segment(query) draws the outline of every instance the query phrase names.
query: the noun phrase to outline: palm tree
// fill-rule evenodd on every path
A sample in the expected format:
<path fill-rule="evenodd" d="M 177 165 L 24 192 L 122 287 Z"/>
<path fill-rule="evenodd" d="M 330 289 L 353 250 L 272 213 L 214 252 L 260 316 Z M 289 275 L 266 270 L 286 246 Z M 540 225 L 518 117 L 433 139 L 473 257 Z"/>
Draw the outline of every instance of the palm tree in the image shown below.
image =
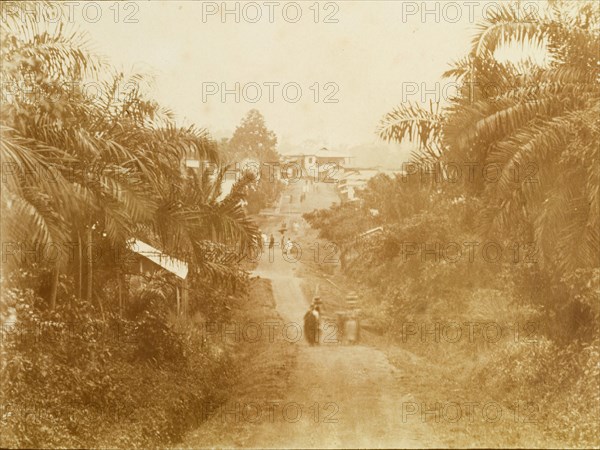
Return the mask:
<path fill-rule="evenodd" d="M 439 114 L 412 105 L 400 107 L 383 118 L 379 130 L 381 138 L 397 140 L 416 138 L 426 160 L 437 159 L 441 162 L 476 162 L 482 165 L 493 164 L 500 169 L 499 180 L 492 182 L 480 178 L 470 187 L 473 194 L 484 199 L 487 206 L 479 216 L 484 229 L 508 232 L 520 224 L 532 227 L 536 242 L 547 264 L 557 263 L 558 268 L 594 267 L 598 263 L 600 202 L 598 192 L 600 170 L 598 166 L 600 94 L 599 78 L 600 16 L 598 5 L 593 3 L 552 1 L 544 14 L 532 11 L 525 15 L 515 7 L 516 3 L 505 5 L 479 25 L 468 57 L 458 62 L 445 75 L 467 82 L 470 88 L 468 95 L 463 92 Z M 520 44 L 524 49 L 541 45 L 548 55 L 549 64 L 541 66 L 528 61 L 519 64 L 497 61 L 496 50 L 506 43 Z M 433 143 L 444 150 L 432 155 L 430 149 Z"/>
<path fill-rule="evenodd" d="M 3 233 L 6 239 L 22 243 L 32 243 L 38 247 L 50 244 L 64 245 L 69 235 L 69 225 L 64 220 L 65 215 L 77 212 L 84 197 L 75 184 L 66 179 L 64 167 L 76 161 L 67 144 L 85 146 L 85 136 L 73 135 L 70 121 L 76 120 L 79 110 L 87 105 L 68 101 L 61 85 L 60 80 L 79 80 L 86 75 L 91 76 L 98 72 L 102 65 L 100 60 L 86 50 L 85 36 L 79 33 L 68 34 L 61 25 L 51 30 L 39 31 L 36 17 L 28 14 L 23 16 L 15 14 L 23 5 L 7 3 L 3 4 L 2 39 L 0 54 L 2 62 L 2 78 L 14 94 L 4 104 L 0 114 L 1 132 L 0 150 L 4 165 L 10 167 L 13 173 L 2 192 L 2 204 L 4 224 Z M 55 301 L 58 272 L 58 265 L 54 270 L 51 294 L 51 305 Z M 53 101 L 49 100 L 48 94 L 54 94 Z M 25 90 L 32 94 L 22 95 Z"/>
<path fill-rule="evenodd" d="M 217 240 L 223 242 L 239 239 L 245 242 L 256 238 L 256 229 L 245 217 L 236 201 L 215 202 L 214 194 L 220 180 L 205 179 L 203 188 L 181 170 L 181 160 L 191 152 L 206 161 L 219 162 L 216 147 L 205 130 L 175 125 L 171 112 L 146 99 L 141 87 L 145 77 L 136 74 L 127 79 L 120 73 L 105 74 L 107 66 L 87 49 L 84 34 L 68 33 L 61 24 L 51 32 L 39 30 L 34 17 L 23 23 L 9 15 L 10 20 L 2 23 L 4 37 L 1 50 L 3 80 L 18 87 L 25 86 L 38 96 L 10 95 L 0 113 L 0 149 L 3 162 L 14 171 L 2 191 L 3 231 L 5 240 L 31 244 L 37 248 L 74 241 L 78 243 L 80 251 L 77 256 L 79 294 L 85 289 L 87 300 L 92 300 L 92 257 L 88 254 L 86 267 L 80 250 L 85 244 L 90 252 L 93 243 L 101 236 L 114 247 L 124 248 L 131 237 L 145 234 L 155 236 L 164 248 L 179 254 L 194 248 L 192 255 L 202 254 L 198 243 L 204 240 Z M 86 79 L 102 80 L 102 97 L 95 99 L 87 98 L 79 87 Z M 59 270 L 64 270 L 68 262 L 68 252 L 54 264 L 50 304 L 54 306 Z M 211 260 L 205 256 L 191 260 L 214 273 L 229 271 L 225 264 L 210 267 Z M 115 102 L 117 90 L 123 83 L 135 86 Z"/>

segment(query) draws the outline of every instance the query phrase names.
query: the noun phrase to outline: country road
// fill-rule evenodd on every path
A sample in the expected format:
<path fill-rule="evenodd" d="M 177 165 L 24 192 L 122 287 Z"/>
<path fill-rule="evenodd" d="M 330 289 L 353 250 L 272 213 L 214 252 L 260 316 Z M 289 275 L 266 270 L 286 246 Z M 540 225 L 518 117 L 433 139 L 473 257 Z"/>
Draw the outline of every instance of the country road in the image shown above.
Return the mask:
<path fill-rule="evenodd" d="M 289 344 L 296 346 L 295 363 L 287 366 L 286 387 L 281 398 L 255 398 L 257 402 L 276 402 L 278 407 L 273 414 L 251 423 L 225 425 L 216 418 L 204 427 L 208 434 L 225 433 L 217 445 L 285 448 L 310 447 L 346 448 L 351 447 L 394 448 L 430 447 L 441 446 L 434 439 L 430 427 L 417 415 L 403 417 L 402 404 L 416 401 L 403 385 L 402 379 L 416 374 L 403 373 L 389 363 L 383 352 L 364 345 L 350 346 L 333 344 L 310 347 L 304 338 Z M 300 263 L 288 262 L 282 256 L 280 251 L 275 251 L 274 258 L 262 257 L 254 272 L 255 276 L 270 280 L 276 311 L 283 324 L 294 324 L 289 333 L 294 336 L 293 328 L 299 329 L 309 304 L 300 287 L 301 278 L 295 274 Z M 263 232 L 275 234 L 283 216 L 289 221 L 301 221 L 301 213 L 319 207 L 325 207 L 337 198 L 333 186 L 321 185 L 320 192 L 308 195 L 304 203 L 283 204 L 288 210 L 269 219 L 270 227 L 263 227 Z M 190 442 L 191 446 L 208 444 L 201 427 Z M 255 382 L 260 386 L 260 375 Z"/>

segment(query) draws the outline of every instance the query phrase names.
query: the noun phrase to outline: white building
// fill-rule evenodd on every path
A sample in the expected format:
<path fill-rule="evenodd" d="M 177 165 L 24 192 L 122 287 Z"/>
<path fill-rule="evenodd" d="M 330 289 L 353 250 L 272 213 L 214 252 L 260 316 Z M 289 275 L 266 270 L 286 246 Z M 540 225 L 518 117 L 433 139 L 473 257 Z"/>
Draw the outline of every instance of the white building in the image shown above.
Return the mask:
<path fill-rule="evenodd" d="M 329 150 L 324 147 L 316 151 L 311 150 L 290 154 L 282 155 L 282 161 L 284 165 L 288 165 L 288 171 L 294 171 L 292 165 L 295 164 L 302 170 L 302 176 L 307 177 L 311 176 L 316 177 L 320 173 L 330 173 L 334 168 L 337 174 L 342 172 L 345 167 L 351 164 L 353 156 Z M 288 174 L 288 176 L 293 176 L 297 174 Z"/>
<path fill-rule="evenodd" d="M 356 190 L 365 188 L 369 180 L 380 174 L 386 174 L 393 176 L 401 171 L 384 170 L 376 168 L 359 169 L 357 168 L 346 168 L 345 172 L 339 176 L 338 189 L 340 195 L 344 201 L 353 201 L 358 200 L 356 196 Z"/>

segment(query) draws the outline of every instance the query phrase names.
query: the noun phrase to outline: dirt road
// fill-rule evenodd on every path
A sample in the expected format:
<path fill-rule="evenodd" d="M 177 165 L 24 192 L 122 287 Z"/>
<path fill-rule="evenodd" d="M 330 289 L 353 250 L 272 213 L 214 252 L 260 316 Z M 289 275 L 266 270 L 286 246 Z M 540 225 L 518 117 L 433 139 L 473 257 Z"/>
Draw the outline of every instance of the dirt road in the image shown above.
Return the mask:
<path fill-rule="evenodd" d="M 363 345 L 347 346 L 334 344 L 310 347 L 304 338 L 296 339 L 309 303 L 300 287 L 301 278 L 295 276 L 300 262 L 286 261 L 279 250 L 271 257 L 264 253 L 253 275 L 270 280 L 277 313 L 282 321 L 282 328 L 286 328 L 289 345 L 294 345 L 294 363 L 286 365 L 286 384 L 279 398 L 265 398 L 262 392 L 271 391 L 264 376 L 253 375 L 251 367 L 245 379 L 254 386 L 243 389 L 242 412 L 248 412 L 226 426 L 222 415 L 214 418 L 194 433 L 194 437 L 189 442 L 190 446 L 205 445 L 212 441 L 212 445 L 291 448 L 298 447 L 369 447 L 373 448 L 396 447 L 430 447 L 439 446 L 427 424 L 417 415 L 403 417 L 403 404 L 416 401 L 402 386 L 402 378 L 407 376 L 391 365 L 381 351 Z M 305 202 L 290 202 L 286 196 L 262 230 L 280 237 L 278 230 L 283 219 L 290 223 L 301 220 L 301 212 L 319 207 L 326 207 L 337 198 L 333 187 L 320 185 L 319 192 L 309 193 Z M 299 198 L 299 186 L 290 190 L 293 197 Z M 273 351 L 273 358 L 282 358 Z M 215 442 L 216 434 L 223 434 Z"/>

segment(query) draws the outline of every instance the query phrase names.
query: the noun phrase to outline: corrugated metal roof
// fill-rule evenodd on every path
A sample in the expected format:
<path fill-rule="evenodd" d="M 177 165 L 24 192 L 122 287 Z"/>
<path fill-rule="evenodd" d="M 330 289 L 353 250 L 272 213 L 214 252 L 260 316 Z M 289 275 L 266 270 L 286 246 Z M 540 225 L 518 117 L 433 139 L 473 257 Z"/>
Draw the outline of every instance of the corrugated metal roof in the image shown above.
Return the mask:
<path fill-rule="evenodd" d="M 169 256 L 157 249 L 144 242 L 137 239 L 130 239 L 127 244 L 130 250 L 148 259 L 166 270 L 182 279 L 186 279 L 188 272 L 188 265 L 184 262 Z"/>

